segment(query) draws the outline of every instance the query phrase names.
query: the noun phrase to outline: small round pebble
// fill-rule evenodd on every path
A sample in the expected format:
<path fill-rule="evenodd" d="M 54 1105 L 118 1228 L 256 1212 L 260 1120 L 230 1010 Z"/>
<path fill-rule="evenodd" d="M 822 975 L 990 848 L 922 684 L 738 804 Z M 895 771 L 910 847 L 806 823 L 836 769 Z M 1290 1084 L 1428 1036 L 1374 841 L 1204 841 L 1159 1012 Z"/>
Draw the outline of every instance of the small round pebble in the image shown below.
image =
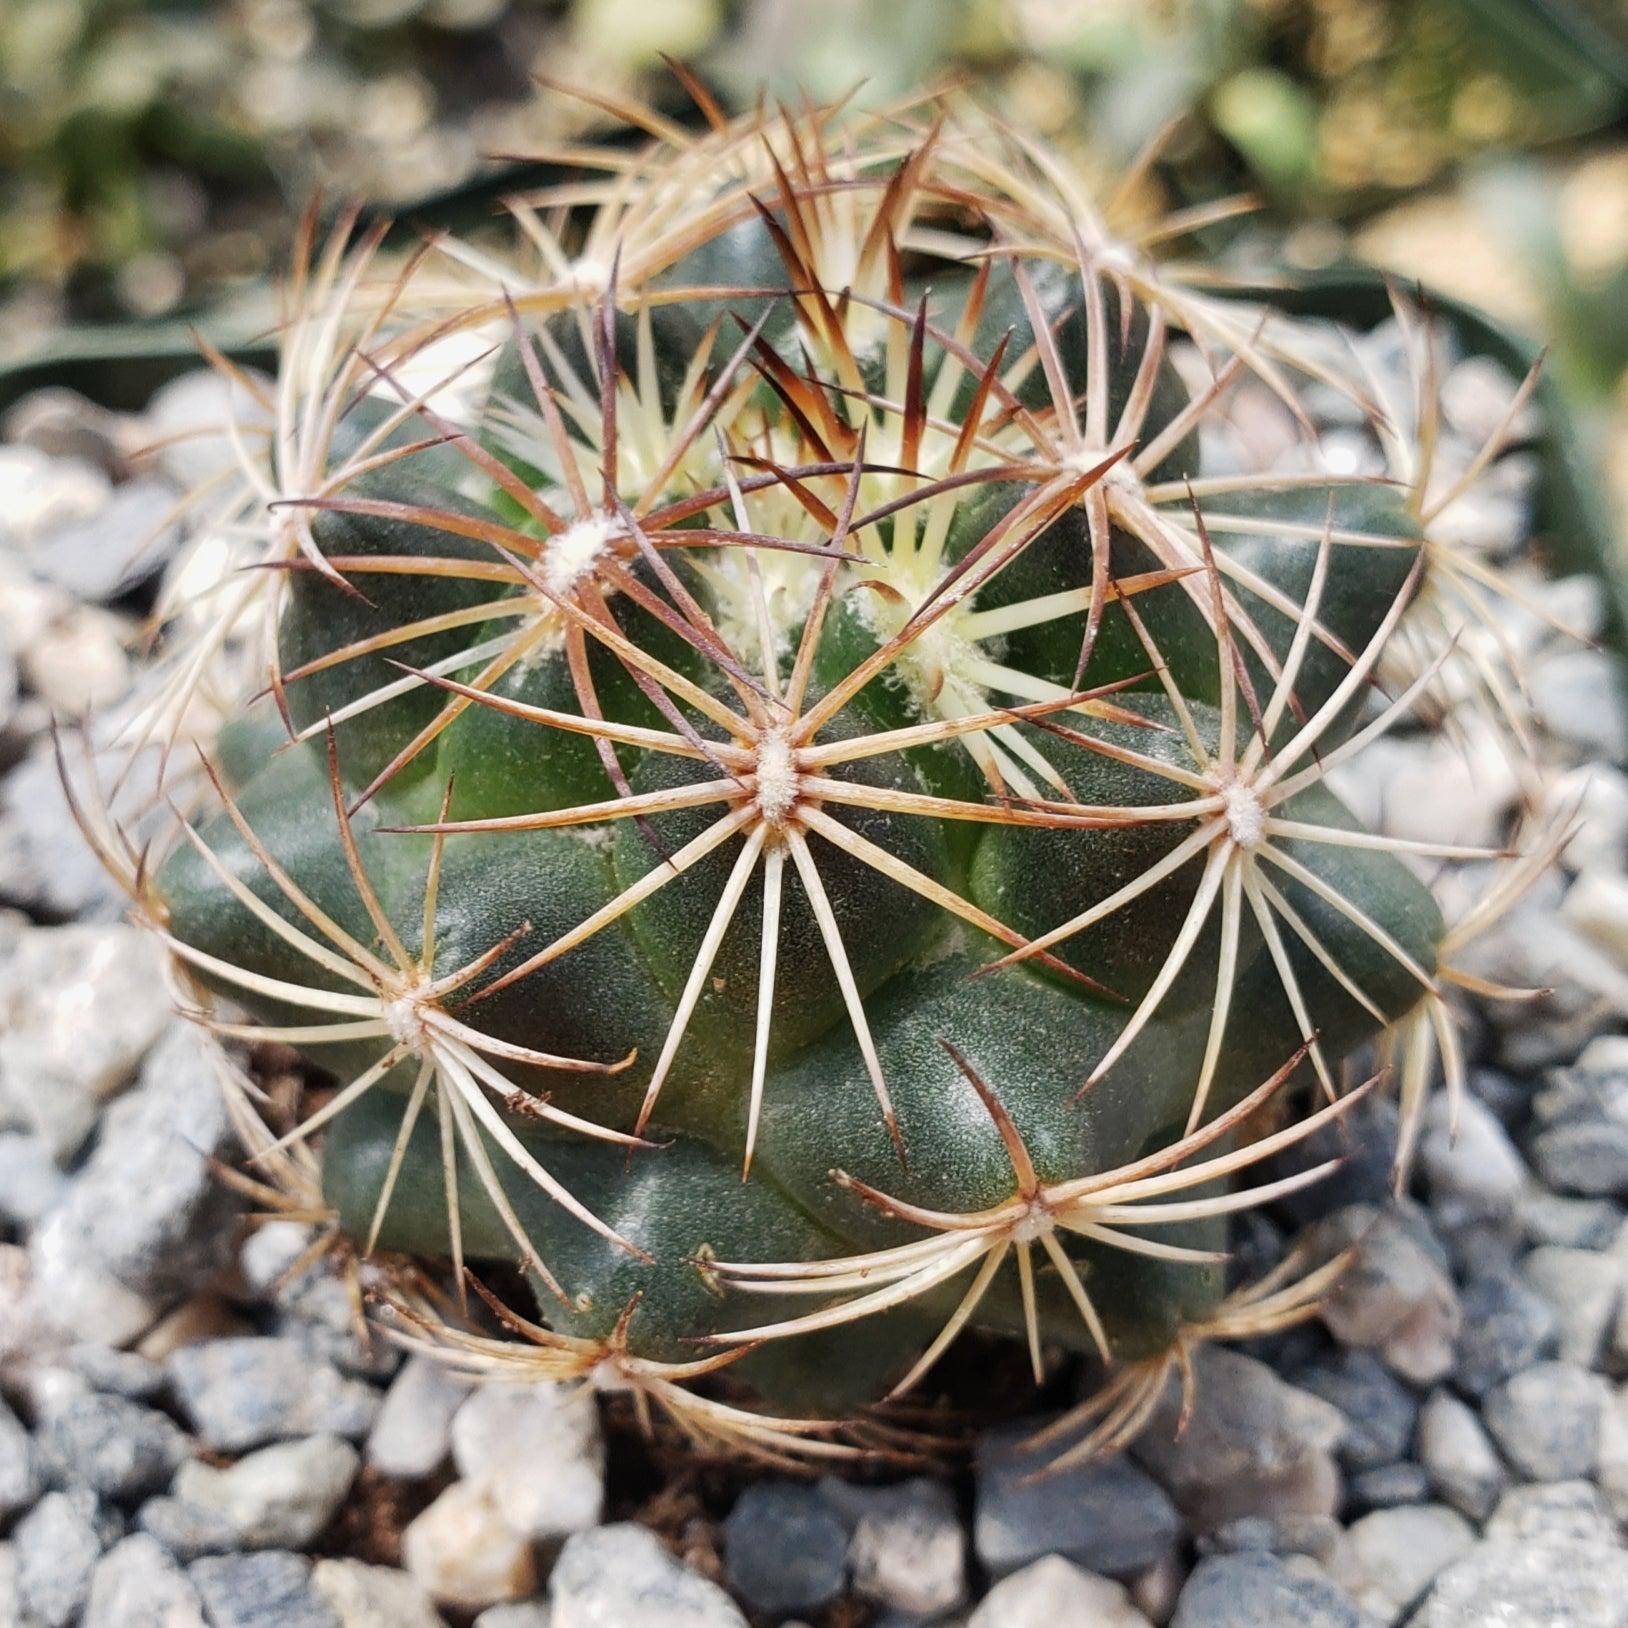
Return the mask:
<path fill-rule="evenodd" d="M 779 1614 L 818 1610 L 840 1595 L 845 1581 L 849 1528 L 814 1488 L 798 1482 L 773 1481 L 750 1484 L 739 1497 L 722 1527 L 727 1582 L 734 1593 L 756 1610 Z"/>
<path fill-rule="evenodd" d="M 550 1628 L 631 1628 L 635 1625 L 661 1624 L 663 1628 L 747 1628 L 745 1617 L 720 1587 L 678 1562 L 647 1529 L 631 1523 L 615 1523 L 568 1538 L 549 1578 Z"/>
<path fill-rule="evenodd" d="M 124 1501 L 164 1488 L 188 1452 L 187 1436 L 164 1413 L 122 1397 L 90 1392 L 72 1398 L 49 1412 L 37 1430 L 36 1445 L 47 1474 L 60 1484 L 86 1486 L 106 1497 Z"/>
<path fill-rule="evenodd" d="M 198 1591 L 170 1554 L 150 1536 L 137 1533 L 114 1545 L 96 1564 L 80 1628 L 203 1628 L 204 1620 Z"/>
<path fill-rule="evenodd" d="M 440 1603 L 472 1611 L 499 1602 L 522 1599 L 534 1592 L 539 1582 L 531 1542 L 505 1521 L 488 1488 L 468 1481 L 455 1481 L 407 1525 L 402 1535 L 402 1563 L 410 1574 Z"/>
<path fill-rule="evenodd" d="M 201 1596 L 211 1628 L 341 1628 L 339 1617 L 312 1585 L 312 1563 L 304 1556 L 284 1551 L 268 1551 L 254 1554 L 211 1557 L 198 1560 L 188 1568 L 188 1575 Z"/>
<path fill-rule="evenodd" d="M 360 1461 L 356 1448 L 335 1436 L 318 1436 L 264 1448 L 223 1469 L 195 1461 L 183 1465 L 174 1482 L 173 1497 L 206 1515 L 218 1516 L 229 1525 L 244 1548 L 299 1549 L 311 1543 L 334 1516 L 350 1489 Z"/>
<path fill-rule="evenodd" d="M 1482 1418 L 1499 1448 L 1515 1468 L 1531 1479 L 1549 1481 L 1589 1476 L 1598 1459 L 1601 1418 L 1609 1394 L 1603 1379 L 1575 1365 L 1551 1360 L 1525 1369 L 1486 1396 Z"/>
<path fill-rule="evenodd" d="M 1131 1602 L 1122 1585 L 1086 1571 L 1059 1556 L 1047 1556 L 997 1582 L 968 1619 L 966 1628 L 1060 1628 L 1076 1624 L 1099 1628 L 1151 1628 L 1147 1617 Z"/>
<path fill-rule="evenodd" d="M 1490 1514 L 1508 1480 L 1508 1474 L 1477 1414 L 1459 1399 L 1442 1389 L 1431 1396 L 1421 1410 L 1415 1450 L 1437 1496 L 1473 1520 L 1482 1521 Z"/>
<path fill-rule="evenodd" d="M 1455 1387 L 1470 1396 L 1481 1397 L 1513 1375 L 1558 1351 L 1560 1333 L 1559 1322 L 1551 1306 L 1515 1275 L 1499 1272 L 1476 1275 L 1467 1283 L 1462 1296 L 1464 1317 L 1450 1379 Z"/>
<path fill-rule="evenodd" d="M 1328 1579 L 1293 1569 L 1276 1555 L 1252 1552 L 1208 1557 L 1200 1561 L 1182 1591 L 1169 1628 L 1263 1628 L 1292 1624 L 1296 1628 L 1365 1628 L 1357 1605 Z"/>
<path fill-rule="evenodd" d="M 423 1587 L 409 1575 L 392 1567 L 370 1565 L 351 1559 L 323 1559 L 316 1562 L 311 1575 L 311 1588 L 335 1613 L 343 1628 L 444 1628 L 443 1620 Z"/>
<path fill-rule="evenodd" d="M 1358 1520 L 1348 1532 L 1349 1552 L 1363 1582 L 1354 1592 L 1358 1604 L 1385 1622 L 1397 1621 L 1423 1593 L 1437 1574 L 1475 1547 L 1477 1533 L 1459 1513 L 1440 1504 L 1414 1507 L 1379 1510 Z"/>

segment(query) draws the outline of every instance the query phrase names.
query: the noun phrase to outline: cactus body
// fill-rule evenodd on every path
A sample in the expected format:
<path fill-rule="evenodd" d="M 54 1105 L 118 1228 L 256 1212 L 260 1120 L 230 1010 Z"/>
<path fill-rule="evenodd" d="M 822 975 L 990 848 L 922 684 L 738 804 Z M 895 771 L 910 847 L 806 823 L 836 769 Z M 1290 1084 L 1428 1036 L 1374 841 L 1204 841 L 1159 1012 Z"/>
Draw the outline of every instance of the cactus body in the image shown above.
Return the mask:
<path fill-rule="evenodd" d="M 320 1149 L 320 1194 L 358 1249 L 472 1268 L 518 1266 L 534 1294 L 499 1338 L 401 1314 L 472 1367 L 514 1359 L 633 1387 L 735 1446 L 837 1450 L 826 1424 L 922 1377 L 957 1332 L 984 1327 L 1088 1352 L 1122 1374 L 1152 1372 L 1188 1339 L 1238 1322 L 1222 1269 L 1230 1213 L 1307 1178 L 1266 1175 L 1265 1160 L 1344 1111 L 1339 1060 L 1434 992 L 1442 922 L 1404 847 L 1363 832 L 1323 779 L 1409 703 L 1372 682 L 1423 569 L 1418 515 L 1388 487 L 1310 474 L 1241 476 L 1208 467 L 1207 432 L 1237 382 L 1287 395 L 1322 363 L 1235 309 L 1164 278 L 1032 156 L 992 130 L 877 120 L 843 132 L 826 112 L 715 131 L 654 155 L 542 277 L 473 290 L 452 318 L 370 320 L 330 391 L 332 458 L 350 471 L 311 490 L 273 549 L 277 573 L 254 690 L 269 689 L 222 737 L 212 790 L 147 893 L 180 962 L 226 1032 L 284 1039 L 333 1082 L 288 1144 Z M 452 420 L 398 373 L 448 328 L 486 334 L 500 351 L 482 399 Z M 676 1384 L 730 1368 L 774 1413 L 680 1401 Z M 1289 1288 L 1246 1303 L 1300 1316 L 1314 1297 Z"/>

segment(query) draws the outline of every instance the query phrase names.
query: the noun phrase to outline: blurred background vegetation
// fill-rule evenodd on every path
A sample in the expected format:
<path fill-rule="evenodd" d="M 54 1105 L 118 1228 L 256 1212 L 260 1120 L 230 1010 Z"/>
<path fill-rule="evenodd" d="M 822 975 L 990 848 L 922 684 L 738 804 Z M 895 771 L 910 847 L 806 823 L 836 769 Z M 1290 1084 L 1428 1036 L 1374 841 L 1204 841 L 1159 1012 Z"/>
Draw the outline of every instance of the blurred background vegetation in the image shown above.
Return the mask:
<path fill-rule="evenodd" d="M 1551 343 L 1551 378 L 1577 420 L 1573 464 L 1609 470 L 1617 512 L 1628 511 L 1628 4 L 1623 0 L 0 0 L 0 364 L 72 349 L 85 323 L 119 323 L 126 337 L 226 307 L 278 271 L 293 217 L 316 190 L 443 221 L 490 211 L 508 159 L 582 129 L 592 109 L 536 90 L 535 75 L 682 102 L 662 55 L 682 57 L 725 102 L 742 105 L 760 89 L 880 98 L 946 75 L 961 76 L 1094 166 L 1122 164 L 1176 112 L 1192 112 L 1155 176 L 1172 204 L 1248 190 L 1263 204 L 1256 216 L 1210 228 L 1208 250 L 1244 266 L 1290 266 L 1360 321 L 1377 317 L 1372 281 L 1337 270 L 1359 260 L 1424 283 L 1490 313 L 1514 366 L 1525 334 Z M 1599 500 L 1575 525 L 1604 525 L 1610 510 Z"/>

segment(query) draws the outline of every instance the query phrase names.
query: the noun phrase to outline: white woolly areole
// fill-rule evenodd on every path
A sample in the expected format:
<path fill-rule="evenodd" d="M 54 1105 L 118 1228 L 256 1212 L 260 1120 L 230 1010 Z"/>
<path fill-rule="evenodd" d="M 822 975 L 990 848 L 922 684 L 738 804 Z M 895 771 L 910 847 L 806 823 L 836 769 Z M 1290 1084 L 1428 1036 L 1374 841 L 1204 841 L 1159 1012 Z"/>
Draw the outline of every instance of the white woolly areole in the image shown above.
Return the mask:
<path fill-rule="evenodd" d="M 615 1358 L 607 1356 L 599 1360 L 589 1372 L 588 1381 L 592 1389 L 599 1394 L 613 1395 L 631 1393 L 635 1387 L 619 1363 Z"/>
<path fill-rule="evenodd" d="M 416 1050 L 423 1050 L 429 1040 L 423 1007 L 417 996 L 410 992 L 401 994 L 384 1005 L 383 1018 L 393 1039 Z"/>
<path fill-rule="evenodd" d="M 798 787 L 798 775 L 794 754 L 784 733 L 777 730 L 765 734 L 758 748 L 756 803 L 765 822 L 772 826 L 781 825 L 796 804 Z"/>
<path fill-rule="evenodd" d="M 1027 1212 L 1010 1230 L 1014 1243 L 1030 1243 L 1055 1230 L 1055 1219 L 1049 1211 L 1036 1204 L 1031 1204 Z"/>
<path fill-rule="evenodd" d="M 1230 836 L 1239 847 L 1250 848 L 1259 843 L 1264 834 L 1266 811 L 1255 788 L 1235 781 L 1223 790 L 1222 795 Z"/>
<path fill-rule="evenodd" d="M 562 597 L 570 592 L 582 578 L 590 572 L 612 538 L 620 534 L 620 523 L 610 516 L 601 514 L 579 520 L 551 538 L 545 547 L 542 559 L 542 578 L 549 591 Z"/>

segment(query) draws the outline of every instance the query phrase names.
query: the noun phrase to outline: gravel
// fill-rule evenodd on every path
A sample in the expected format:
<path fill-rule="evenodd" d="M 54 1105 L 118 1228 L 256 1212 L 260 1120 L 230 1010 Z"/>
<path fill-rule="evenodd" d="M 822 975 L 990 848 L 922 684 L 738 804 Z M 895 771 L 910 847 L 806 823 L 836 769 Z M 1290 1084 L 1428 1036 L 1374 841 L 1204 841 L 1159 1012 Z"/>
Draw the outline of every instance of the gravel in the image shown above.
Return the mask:
<path fill-rule="evenodd" d="M 628 1624 L 660 1623 L 665 1628 L 747 1628 L 746 1619 L 722 1588 L 676 1561 L 648 1529 L 629 1523 L 616 1523 L 578 1534 L 566 1541 L 549 1580 L 550 1628 L 624 1628 Z"/>
<path fill-rule="evenodd" d="M 203 1628 L 204 1619 L 198 1590 L 167 1551 L 151 1537 L 137 1533 L 118 1542 L 96 1562 L 80 1628 Z"/>
<path fill-rule="evenodd" d="M 826 1498 L 803 1482 L 769 1481 L 748 1486 L 735 1503 L 722 1527 L 726 1573 L 730 1588 L 744 1602 L 760 1611 L 782 1614 L 817 1611 L 840 1595 L 846 1579 L 850 1527 Z"/>
<path fill-rule="evenodd" d="M 214 1516 L 231 1529 L 237 1544 L 245 1548 L 300 1548 L 310 1544 L 332 1519 L 349 1491 L 359 1464 L 359 1454 L 350 1444 L 334 1436 L 317 1436 L 263 1448 L 222 1469 L 193 1460 L 182 1467 L 174 1482 L 173 1497 L 206 1516 Z"/>
<path fill-rule="evenodd" d="M 1201 1559 L 1183 1590 L 1170 1628 L 1261 1628 L 1267 1624 L 1294 1624 L 1296 1628 L 1364 1628 L 1358 1608 L 1341 1590 L 1314 1569 L 1302 1570 L 1272 1554 L 1246 1552 Z"/>
<path fill-rule="evenodd" d="M 1035 1472 L 1045 1466 L 1048 1456 L 1024 1445 L 1052 1419 L 1037 1418 L 985 1433 L 977 1443 L 974 1460 L 975 1504 L 973 1538 L 978 1559 L 995 1577 L 1007 1574 L 1047 1554 L 1058 1554 L 1091 1571 L 1114 1577 L 1130 1577 L 1154 1564 L 1179 1537 L 1182 1523 L 1167 1491 L 1127 1456 L 1068 1468 L 1036 1480 Z"/>
<path fill-rule="evenodd" d="M 283 1551 L 198 1559 L 187 1572 L 199 1595 L 212 1628 L 342 1628 L 338 1614 L 314 1587 L 311 1562 L 302 1556 Z"/>
<path fill-rule="evenodd" d="M 178 1403 L 201 1441 L 211 1450 L 239 1453 L 278 1439 L 324 1432 L 354 1439 L 364 1438 L 379 1408 L 379 1395 L 364 1382 L 343 1376 L 333 1365 L 315 1361 L 298 1341 L 284 1337 L 246 1337 L 199 1343 L 176 1352 L 167 1366 Z"/>
<path fill-rule="evenodd" d="M 1598 1460 L 1601 1419 L 1609 1393 L 1603 1379 L 1574 1364 L 1550 1360 L 1525 1369 L 1485 1396 L 1484 1422 L 1500 1450 L 1516 1469 L 1533 1480 L 1554 1481 L 1592 1474 Z"/>
<path fill-rule="evenodd" d="M 1047 1556 L 1004 1578 L 993 1587 L 967 1621 L 967 1628 L 1060 1628 L 1067 1624 L 1089 1624 L 1093 1628 L 1151 1628 L 1148 1618 L 1132 1604 L 1122 1585 L 1090 1573 L 1059 1556 Z"/>
<path fill-rule="evenodd" d="M 1197 1412 L 1183 1431 L 1173 1383 L 1130 1452 L 1042 1477 L 1036 1417 L 983 1428 L 970 1463 L 880 1481 L 790 1481 L 771 1469 L 650 1489 L 662 1538 L 630 1520 L 606 1526 L 606 1446 L 595 1401 L 548 1384 L 477 1389 L 385 1341 L 357 1341 L 347 1286 L 322 1266 L 284 1277 L 313 1234 L 287 1221 L 238 1237 L 241 1203 L 210 1165 L 239 1155 L 198 1030 L 171 1018 L 152 938 L 136 929 L 72 824 L 43 725 L 47 706 L 108 708 L 92 735 L 104 781 L 130 677 L 128 599 L 181 539 L 163 520 L 176 481 L 232 459 L 226 435 L 186 435 L 132 479 L 119 450 L 166 429 L 219 430 L 231 390 L 206 372 L 167 386 L 142 426 L 61 394 L 24 400 L 0 427 L 0 901 L 0 1010 L 0 1623 L 52 1628 L 528 1628 L 744 1628 L 747 1617 L 991 1628 L 1274 1628 L 1610 1628 L 1628 1619 L 1628 1177 L 1628 773 L 1585 758 L 1628 740 L 1607 660 L 1512 612 L 1507 636 L 1525 651 L 1556 780 L 1538 799 L 1553 814 L 1581 795 L 1583 826 L 1563 862 L 1459 963 L 1491 980 L 1554 990 L 1529 1002 L 1467 1006 L 1468 1097 L 1429 1102 L 1407 1197 L 1391 1194 L 1398 1111 L 1385 1095 L 1272 1162 L 1263 1180 L 1337 1159 L 1333 1176 L 1239 1220 L 1237 1257 L 1258 1277 L 1302 1241 L 1322 1259 L 1352 1247 L 1355 1265 L 1315 1322 L 1239 1349 L 1194 1351 Z M 1354 806 L 1399 835 L 1501 843 L 1521 788 L 1492 738 L 1470 726 L 1461 739 L 1399 730 L 1343 786 Z M 1517 570 L 1535 466 L 1523 452 L 1504 458 L 1441 522 Z M 1473 358 L 1449 366 L 1441 467 L 1463 467 L 1462 442 L 1512 386 Z M 1562 621 L 1599 627 L 1598 588 L 1525 576 L 1526 589 Z M 153 828 L 151 756 L 133 763 L 118 804 L 138 835 Z M 1486 892 L 1491 873 L 1470 863 L 1441 873 L 1454 916 Z M 1359 419 L 1326 449 L 1353 470 L 1373 459 Z M 1376 358 L 1400 350 L 1390 324 L 1369 343 Z"/>

